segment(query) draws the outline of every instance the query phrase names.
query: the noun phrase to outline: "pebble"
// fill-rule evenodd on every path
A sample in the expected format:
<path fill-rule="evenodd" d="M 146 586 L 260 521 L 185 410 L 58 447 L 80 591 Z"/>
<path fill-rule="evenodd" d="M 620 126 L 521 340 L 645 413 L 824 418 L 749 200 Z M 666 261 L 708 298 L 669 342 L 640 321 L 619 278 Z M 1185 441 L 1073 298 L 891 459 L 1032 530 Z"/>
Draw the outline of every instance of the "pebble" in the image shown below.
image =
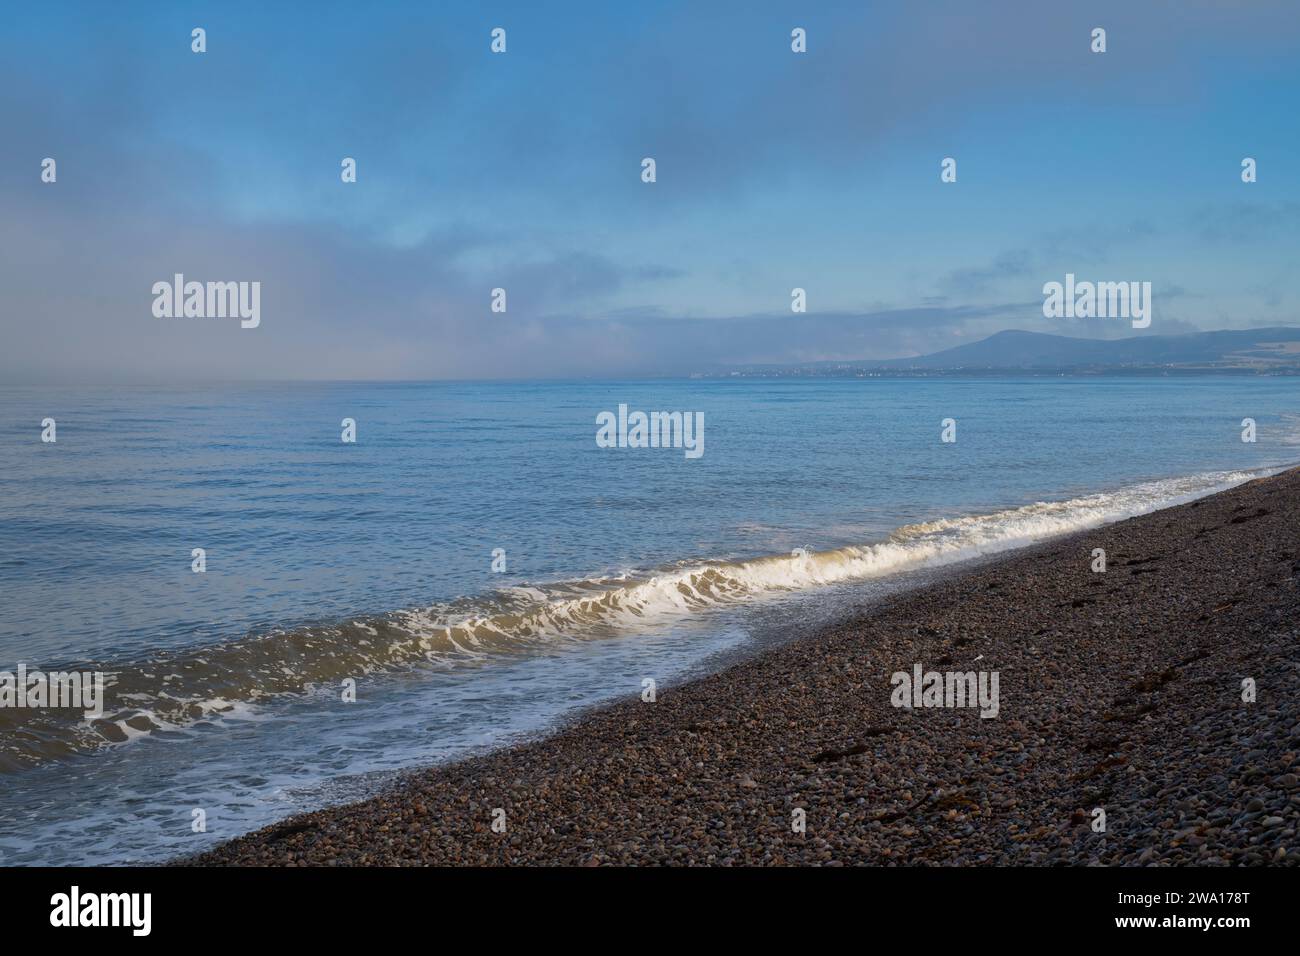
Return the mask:
<path fill-rule="evenodd" d="M 1300 560 L 1300 472 L 1299 468 L 1200 500 L 948 572 L 941 582 L 863 606 L 856 618 L 770 647 L 717 673 L 662 690 L 652 709 L 638 695 L 589 712 L 541 739 L 409 774 L 369 800 L 300 815 L 176 863 L 183 865 L 721 865 L 962 864 L 1107 866 L 1125 864 L 1299 865 L 1300 787 L 1293 767 L 1300 744 L 1300 694 L 1294 693 L 1300 594 L 1290 568 Z M 890 675 L 919 663 L 926 668 L 999 671 L 999 716 L 983 720 L 975 710 L 892 707 Z M 1259 702 L 1241 701 L 1242 676 L 1260 679 Z M 1092 548 L 1106 549 L 1108 571 L 1089 574 Z M 492 830 L 496 807 L 508 808 L 506 833 Z M 1096 808 L 1106 811 L 1107 831 L 1090 829 Z M 791 825 L 802 810 L 803 832 Z"/>

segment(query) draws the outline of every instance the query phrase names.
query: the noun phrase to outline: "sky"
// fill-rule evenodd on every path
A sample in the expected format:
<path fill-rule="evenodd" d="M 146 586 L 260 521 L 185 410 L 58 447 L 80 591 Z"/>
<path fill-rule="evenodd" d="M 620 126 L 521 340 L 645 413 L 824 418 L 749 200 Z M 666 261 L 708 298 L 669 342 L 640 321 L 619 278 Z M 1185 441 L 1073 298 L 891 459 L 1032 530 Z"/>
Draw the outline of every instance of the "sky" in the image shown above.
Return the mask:
<path fill-rule="evenodd" d="M 1012 327 L 1090 337 L 1138 334 L 1123 320 L 1044 319 L 1042 286 L 1073 272 L 1080 280 L 1152 282 L 1153 320 L 1145 335 L 1300 323 L 1300 299 L 1292 285 L 1300 230 L 1300 3 L 1186 0 L 1102 2 L 711 2 L 67 3 L 55 1 L 5 9 L 0 48 L 0 383 L 331 379 L 607 378 L 683 374 L 726 366 L 928 354 Z M 260 281 L 260 322 L 154 316 L 152 286 L 179 273 L 194 281 Z M 1242 158 L 1256 159 L 1258 182 L 1241 182 Z M 957 182 L 940 182 L 943 158 L 957 160 Z M 340 180 L 343 157 L 356 159 L 357 182 Z M 791 52 L 793 28 L 806 30 L 807 53 Z M 793 288 L 806 289 L 807 312 L 791 312 Z M 1106 29 L 1106 53 L 1091 52 L 1093 28 Z M 191 52 L 193 28 L 206 30 L 207 52 Z M 506 30 L 506 53 L 491 52 L 492 29 Z M 493 288 L 506 289 L 506 312 L 491 311 Z M 57 181 L 41 181 L 44 158 L 57 160 Z M 656 182 L 642 182 L 643 158 L 655 158 Z"/>

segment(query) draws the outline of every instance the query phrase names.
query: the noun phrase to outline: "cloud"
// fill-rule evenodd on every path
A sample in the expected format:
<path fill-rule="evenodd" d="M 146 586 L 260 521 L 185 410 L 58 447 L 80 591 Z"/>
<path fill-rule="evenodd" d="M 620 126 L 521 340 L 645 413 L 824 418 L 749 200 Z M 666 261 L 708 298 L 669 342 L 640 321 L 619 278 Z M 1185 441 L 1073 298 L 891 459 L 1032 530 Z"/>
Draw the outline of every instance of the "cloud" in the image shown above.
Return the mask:
<path fill-rule="evenodd" d="M 1203 240 L 1215 243 L 1255 243 L 1300 237 L 1300 202 L 1259 202 L 1243 201 L 1236 203 L 1226 203 L 1202 206 L 1191 217 L 1192 224 Z"/>
<path fill-rule="evenodd" d="M 955 270 L 941 280 L 942 287 L 955 294 L 968 295 L 985 292 L 998 280 L 1023 277 L 1031 274 L 1033 258 L 1028 250 L 1018 249 L 1000 253 L 993 262 L 985 266 Z"/>
<path fill-rule="evenodd" d="M 890 357 L 930 352 L 1006 326 L 1042 328 L 1040 283 L 1076 264 L 1122 263 L 1119 278 L 1158 278 L 1174 322 L 1276 320 L 1287 304 L 1282 265 L 1258 265 L 1269 249 L 1234 259 L 1220 247 L 1267 238 L 1283 251 L 1300 223 L 1300 202 L 1273 192 L 1265 202 L 1204 206 L 1190 217 L 1164 217 L 1133 194 L 1133 170 L 1117 168 L 1081 206 L 1095 223 L 1052 227 L 1015 177 L 977 179 L 964 164 L 961 192 L 982 206 L 934 208 L 934 158 L 954 140 L 992 166 L 1023 161 L 1001 150 L 1026 115 L 1094 118 L 1120 106 L 1223 116 L 1206 64 L 1292 62 L 1300 41 L 1296 8 L 1269 2 L 1234 11 L 1192 2 L 1171 12 L 1116 2 L 1078 12 L 1062 5 L 1015 0 L 994 6 L 937 1 L 920 17 L 912 4 L 832 5 L 800 12 L 811 53 L 789 53 L 790 8 L 780 4 L 597 6 L 569 17 L 526 3 L 493 8 L 511 30 L 508 56 L 487 53 L 488 16 L 473 6 L 320 7 L 221 7 L 206 12 L 210 53 L 196 57 L 187 48 L 192 11 L 148 13 L 74 5 L 9 17 L 0 46 L 0 288 L 0 372 L 9 380 L 508 377 L 682 373 L 703 365 Z M 150 314 L 152 284 L 179 272 L 196 279 L 261 281 L 263 325 L 255 331 L 214 320 L 157 320 Z M 767 314 L 753 288 L 793 269 L 817 272 L 821 301 L 842 307 L 813 315 Z M 1104 65 L 1090 58 L 1081 38 L 1103 16 L 1112 37 Z M 925 183 L 887 165 L 897 152 L 925 157 Z M 337 182 L 341 156 L 356 156 L 361 180 L 354 189 Z M 645 188 L 637 177 L 642 155 L 659 159 L 660 182 Z M 1203 285 L 1232 265 L 1243 272 L 1216 298 Z M 892 246 L 910 248 L 947 251 L 898 264 Z M 58 158 L 58 184 L 39 183 L 40 159 Z M 509 313 L 489 312 L 493 287 L 508 289 Z M 1159 262 L 1162 249 L 1182 241 L 1176 267 Z M 1213 249 L 1218 270 L 1205 269 L 1194 242 Z M 1284 128 L 1262 110 L 1260 128 Z"/>

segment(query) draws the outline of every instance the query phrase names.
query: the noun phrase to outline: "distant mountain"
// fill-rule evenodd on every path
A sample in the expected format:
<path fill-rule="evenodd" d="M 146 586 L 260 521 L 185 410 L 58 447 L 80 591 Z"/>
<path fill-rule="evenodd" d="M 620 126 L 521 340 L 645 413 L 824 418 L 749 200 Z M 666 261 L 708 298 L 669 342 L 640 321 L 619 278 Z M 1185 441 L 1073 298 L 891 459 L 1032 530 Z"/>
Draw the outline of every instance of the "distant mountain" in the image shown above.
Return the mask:
<path fill-rule="evenodd" d="M 1265 374 L 1300 374 L 1300 327 L 1277 327 L 1246 330 L 1226 330 L 1174 335 L 1150 335 L 1110 340 L 1084 339 L 1051 334 L 1016 330 L 1001 331 L 985 339 L 920 357 L 873 361 L 820 362 L 794 366 L 754 366 L 721 373 L 733 376 L 807 375 L 816 376 L 980 373 L 1002 371 L 1063 372 L 1099 374 L 1162 370 L 1176 372 L 1211 371 Z"/>

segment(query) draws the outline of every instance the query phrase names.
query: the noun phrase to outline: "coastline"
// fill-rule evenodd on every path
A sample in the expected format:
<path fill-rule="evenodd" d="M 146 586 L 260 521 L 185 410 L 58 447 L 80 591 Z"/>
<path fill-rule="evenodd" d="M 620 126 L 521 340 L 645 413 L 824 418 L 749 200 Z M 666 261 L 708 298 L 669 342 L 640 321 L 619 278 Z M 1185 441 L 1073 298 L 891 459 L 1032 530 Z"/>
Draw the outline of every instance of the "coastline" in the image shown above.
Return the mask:
<path fill-rule="evenodd" d="M 774 647 L 711 674 L 660 691 L 654 704 L 632 698 L 585 713 L 543 738 L 450 764 L 412 772 L 375 798 L 293 817 L 177 863 L 194 865 L 807 864 L 1298 864 L 1300 747 L 1300 468 L 1204 498 L 1032 547 L 960 571 L 922 590 L 890 596 L 849 621 Z M 923 670 L 999 672 L 999 714 L 986 720 L 974 709 L 893 707 L 890 674 Z M 1094 547 L 1107 551 L 1106 573 L 1090 569 Z M 1256 681 L 1257 701 L 1243 703 L 1241 680 Z M 792 832 L 792 814 L 805 812 L 806 833 Z M 1106 832 L 1092 830 L 1095 809 L 1105 810 Z M 491 828 L 496 809 L 505 810 L 505 833 Z"/>

